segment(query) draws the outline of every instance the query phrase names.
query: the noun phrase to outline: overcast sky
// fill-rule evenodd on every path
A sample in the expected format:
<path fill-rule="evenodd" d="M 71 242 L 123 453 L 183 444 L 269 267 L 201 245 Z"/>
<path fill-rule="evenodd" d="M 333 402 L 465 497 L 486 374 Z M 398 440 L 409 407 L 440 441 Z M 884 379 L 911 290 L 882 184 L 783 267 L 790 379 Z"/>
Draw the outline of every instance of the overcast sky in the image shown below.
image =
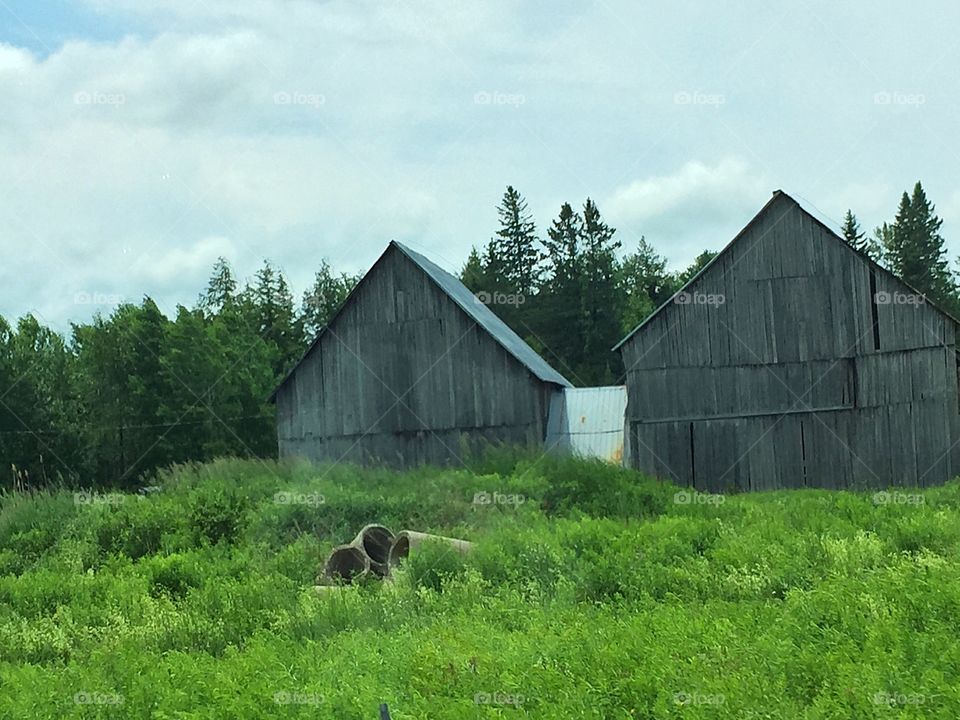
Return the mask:
<path fill-rule="evenodd" d="M 366 270 L 391 239 L 401 240 L 453 271 L 496 229 L 495 207 L 508 183 L 525 194 L 542 233 L 564 200 L 579 205 L 591 195 L 629 251 L 642 233 L 678 268 L 705 248 L 720 249 L 780 187 L 834 228 L 850 206 L 868 229 L 893 216 L 900 193 L 920 178 L 942 217 L 952 257 L 960 253 L 960 102 L 958 81 L 960 5 L 945 2 L 693 2 L 645 3 L 608 1 L 567 3 L 471 2 L 322 2 L 303 0 L 0 0 L 0 314 L 11 319 L 32 311 L 61 330 L 122 298 L 154 297 L 166 312 L 195 301 L 217 256 L 226 256 L 242 278 L 252 274 L 265 257 L 282 266 L 299 296 L 322 257 L 350 272 Z"/>

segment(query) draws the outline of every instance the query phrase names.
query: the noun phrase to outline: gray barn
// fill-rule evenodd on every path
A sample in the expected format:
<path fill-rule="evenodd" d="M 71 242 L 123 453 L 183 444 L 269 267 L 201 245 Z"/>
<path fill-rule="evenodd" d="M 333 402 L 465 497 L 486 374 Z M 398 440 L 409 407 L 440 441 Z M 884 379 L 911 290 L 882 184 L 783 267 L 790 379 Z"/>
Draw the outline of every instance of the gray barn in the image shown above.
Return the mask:
<path fill-rule="evenodd" d="M 457 463 L 466 448 L 487 442 L 539 446 L 544 444 L 551 398 L 571 384 L 501 321 L 457 279 L 424 257 L 393 241 L 273 394 L 276 405 L 280 457 L 302 456 L 315 461 L 377 462 L 401 467 Z"/>
<path fill-rule="evenodd" d="M 960 474 L 957 321 L 843 240 L 780 191 L 710 264 L 618 345 L 628 374 L 627 450 L 630 466 L 708 491 L 809 487 L 855 488 L 937 484 Z"/>

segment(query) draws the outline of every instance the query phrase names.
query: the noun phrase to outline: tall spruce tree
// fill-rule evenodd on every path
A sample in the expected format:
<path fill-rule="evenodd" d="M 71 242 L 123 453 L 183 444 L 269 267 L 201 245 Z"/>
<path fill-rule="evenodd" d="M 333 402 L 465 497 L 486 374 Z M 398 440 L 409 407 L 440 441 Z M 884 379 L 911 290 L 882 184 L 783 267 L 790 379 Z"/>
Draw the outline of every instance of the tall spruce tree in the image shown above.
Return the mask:
<path fill-rule="evenodd" d="M 531 295 L 539 282 L 541 271 L 541 260 L 535 224 L 528 210 L 526 201 L 515 188 L 508 186 L 497 210 L 499 218 L 500 228 L 490 242 L 487 249 L 486 268 L 488 278 L 496 284 L 490 291 L 497 290 L 523 295 Z"/>
<path fill-rule="evenodd" d="M 957 286 L 949 267 L 944 239 L 940 233 L 943 221 L 936 215 L 934 205 L 928 200 L 920 182 L 916 182 L 912 195 L 903 193 L 894 222 L 886 240 L 886 255 L 891 270 L 909 284 L 932 299 L 946 306 L 953 307 L 957 302 Z"/>
<path fill-rule="evenodd" d="M 618 261 L 616 252 L 622 245 L 615 237 L 615 229 L 604 222 L 597 205 L 588 197 L 583 208 L 580 232 L 583 255 L 581 289 L 581 330 L 583 341 L 583 356 L 581 374 L 585 382 L 596 383 L 612 382 L 619 374 L 619 356 L 610 351 L 621 335 L 621 297 L 618 291 Z"/>
<path fill-rule="evenodd" d="M 842 230 L 843 237 L 850 246 L 859 251 L 866 252 L 868 243 L 866 239 L 866 235 L 862 230 L 858 221 L 852 210 L 848 209 L 845 215 Z"/>
<path fill-rule="evenodd" d="M 563 372 L 575 379 L 577 368 L 582 362 L 582 348 L 578 335 L 582 326 L 581 305 L 583 258 L 581 250 L 581 220 L 569 203 L 564 203 L 561 207 L 558 217 L 553 221 L 544 240 L 545 254 L 545 274 L 540 287 L 540 305 L 542 309 L 542 317 L 539 325 L 542 353 Z"/>

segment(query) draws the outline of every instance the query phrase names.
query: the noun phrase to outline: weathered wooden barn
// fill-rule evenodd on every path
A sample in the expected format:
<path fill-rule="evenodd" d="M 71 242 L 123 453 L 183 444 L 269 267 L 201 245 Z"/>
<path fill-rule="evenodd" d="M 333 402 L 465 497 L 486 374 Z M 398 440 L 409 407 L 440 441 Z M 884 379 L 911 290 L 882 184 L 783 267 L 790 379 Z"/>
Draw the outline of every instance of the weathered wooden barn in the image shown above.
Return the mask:
<path fill-rule="evenodd" d="M 617 345 L 628 373 L 627 451 L 630 466 L 711 492 L 806 487 L 855 488 L 937 484 L 960 474 L 960 399 L 958 389 L 957 321 L 854 248 L 780 191 L 710 264 Z"/>
<path fill-rule="evenodd" d="M 467 447 L 490 443 L 543 446 L 552 396 L 571 385 L 457 279 L 421 255 L 393 241 L 272 395 L 276 405 L 280 457 L 302 456 L 315 461 L 377 463 L 401 467 L 457 463 Z"/>

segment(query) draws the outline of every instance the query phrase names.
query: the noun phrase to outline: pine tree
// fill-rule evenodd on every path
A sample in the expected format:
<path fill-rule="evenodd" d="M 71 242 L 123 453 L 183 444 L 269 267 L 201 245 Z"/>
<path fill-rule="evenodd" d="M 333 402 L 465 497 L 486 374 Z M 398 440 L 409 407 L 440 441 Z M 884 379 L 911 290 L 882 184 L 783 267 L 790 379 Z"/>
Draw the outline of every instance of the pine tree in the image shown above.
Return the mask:
<path fill-rule="evenodd" d="M 218 313 L 235 300 L 237 289 L 237 283 L 229 263 L 221 256 L 216 261 L 206 290 L 200 296 L 197 307 L 210 315 L 214 315 Z"/>
<path fill-rule="evenodd" d="M 947 260 L 945 242 L 940 232 L 943 221 L 935 213 L 935 207 L 927 198 L 920 182 L 916 182 L 912 196 L 904 192 L 889 236 L 886 241 L 888 245 L 887 254 L 891 270 L 911 286 L 943 305 L 951 306 L 956 302 L 957 288 Z"/>
<path fill-rule="evenodd" d="M 674 285 L 674 289 L 671 294 L 687 283 L 718 255 L 717 251 L 703 250 L 687 268 L 677 274 Z"/>
<path fill-rule="evenodd" d="M 845 215 L 842 230 L 843 237 L 850 246 L 859 251 L 866 252 L 868 243 L 867 244 L 866 235 L 862 230 L 855 216 L 849 208 Z"/>
<path fill-rule="evenodd" d="M 651 244 L 641 237 L 636 250 L 625 258 L 620 266 L 620 293 L 623 299 L 624 307 L 621 322 L 622 331 L 629 332 L 672 295 L 675 289 L 676 279 L 666 269 L 666 259 L 657 253 Z"/>
<path fill-rule="evenodd" d="M 894 243 L 893 236 L 893 227 L 885 221 L 882 225 L 875 228 L 871 237 L 867 238 L 865 251 L 869 257 L 879 264 L 888 269 L 890 268 L 889 254 Z"/>
<path fill-rule="evenodd" d="M 299 357 L 303 349 L 303 328 L 295 313 L 292 295 L 284 277 L 269 261 L 265 260 L 263 266 L 256 273 L 253 283 L 245 288 L 243 300 L 248 312 L 252 315 L 253 323 L 257 333 L 275 348 L 272 364 L 276 377 L 281 377 Z"/>
<path fill-rule="evenodd" d="M 580 266 L 582 259 L 580 250 L 581 230 L 581 221 L 569 203 L 563 203 L 558 218 L 554 220 L 548 231 L 544 244 L 546 251 L 547 274 L 548 278 L 546 285 L 555 289 L 571 283 L 579 277 L 581 270 Z"/>
<path fill-rule="evenodd" d="M 527 203 L 519 192 L 509 185 L 497 210 L 501 227 L 487 247 L 486 267 L 487 275 L 495 284 L 489 291 L 499 290 L 526 296 L 532 294 L 540 279 L 542 257 L 537 247 L 538 243 L 535 224 L 527 208 Z"/>
<path fill-rule="evenodd" d="M 582 326 L 581 309 L 582 286 L 581 281 L 583 259 L 581 249 L 581 220 L 569 203 L 563 203 L 558 217 L 553 221 L 544 241 L 545 255 L 545 275 L 539 293 L 541 316 L 538 324 L 540 341 L 538 349 L 562 372 L 575 379 L 577 374 L 576 368 L 582 363 L 582 347 L 579 335 Z"/>
<path fill-rule="evenodd" d="M 315 275 L 313 286 L 304 293 L 301 308 L 300 320 L 307 340 L 312 340 L 316 335 L 330 320 L 357 283 L 359 279 L 345 273 L 335 276 L 328 262 L 324 259 Z"/>
<path fill-rule="evenodd" d="M 485 265 L 481 254 L 474 245 L 469 254 L 466 262 L 460 273 L 460 278 L 464 285 L 473 292 L 476 293 L 483 291 L 487 284 L 486 277 Z"/>
<path fill-rule="evenodd" d="M 615 229 L 604 222 L 595 203 L 588 197 L 584 206 L 580 231 L 583 254 L 581 293 L 581 307 L 583 347 L 582 378 L 585 382 L 595 383 L 612 382 L 619 374 L 619 357 L 610 350 L 620 337 L 621 297 L 618 291 L 618 261 L 616 252 L 622 245 L 615 237 Z"/>

